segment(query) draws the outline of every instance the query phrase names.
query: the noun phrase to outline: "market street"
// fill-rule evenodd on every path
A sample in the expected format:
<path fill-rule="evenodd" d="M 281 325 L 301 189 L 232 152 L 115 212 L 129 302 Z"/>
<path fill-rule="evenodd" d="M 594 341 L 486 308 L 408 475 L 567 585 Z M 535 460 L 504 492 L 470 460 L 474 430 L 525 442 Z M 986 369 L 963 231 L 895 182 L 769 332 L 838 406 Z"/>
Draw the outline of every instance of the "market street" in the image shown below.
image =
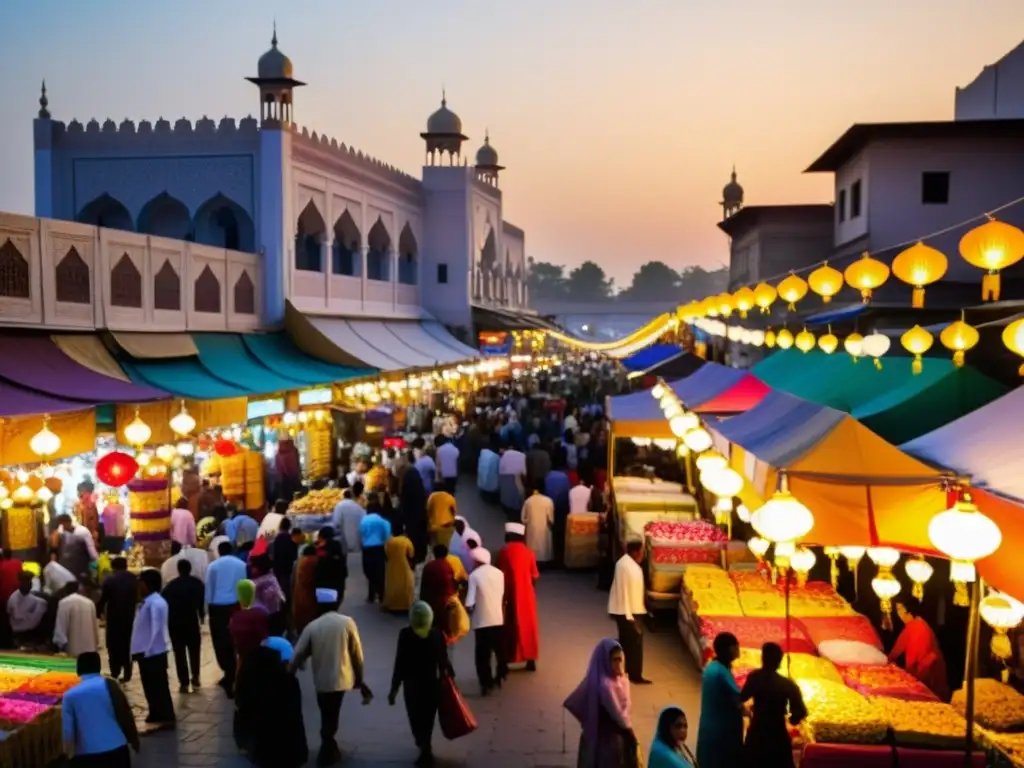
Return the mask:
<path fill-rule="evenodd" d="M 537 672 L 514 671 L 503 690 L 481 699 L 473 669 L 473 637 L 464 638 L 452 652 L 458 682 L 480 724 L 476 733 L 455 742 L 446 741 L 436 728 L 434 746 L 439 766 L 486 766 L 490 768 L 537 766 L 575 766 L 580 727 L 562 708 L 562 701 L 583 676 L 593 647 L 602 637 L 614 634 L 615 626 L 606 616 L 607 593 L 595 589 L 595 574 L 543 573 L 538 584 L 541 654 Z M 346 766 L 410 765 L 417 755 L 402 706 L 388 707 L 387 698 L 396 640 L 404 619 L 384 614 L 364 602 L 365 584 L 358 553 L 349 559 L 350 576 L 343 610 L 358 622 L 366 658 L 367 680 L 376 697 L 370 706 L 362 707 L 358 695 L 349 695 L 343 706 L 339 739 Z M 177 730 L 147 736 L 135 764 L 149 768 L 216 765 L 225 768 L 251 764 L 238 754 L 232 735 L 233 706 L 215 684 L 220 678 L 207 634 L 204 638 L 202 689 L 195 694 L 177 695 L 172 662 L 170 671 L 178 719 Z M 690 746 L 695 746 L 699 701 L 699 675 L 684 650 L 672 623 L 664 622 L 660 631 L 645 637 L 645 672 L 655 685 L 632 687 L 633 715 L 637 734 L 645 752 L 652 738 L 658 711 L 669 702 L 683 707 L 690 719 Z M 503 512 L 480 501 L 472 478 L 463 478 L 458 494 L 461 511 L 496 556 L 503 540 Z M 308 667 L 301 675 L 304 719 L 313 765 L 318 744 L 319 717 Z M 145 708 L 137 674 L 127 688 L 134 707 Z"/>

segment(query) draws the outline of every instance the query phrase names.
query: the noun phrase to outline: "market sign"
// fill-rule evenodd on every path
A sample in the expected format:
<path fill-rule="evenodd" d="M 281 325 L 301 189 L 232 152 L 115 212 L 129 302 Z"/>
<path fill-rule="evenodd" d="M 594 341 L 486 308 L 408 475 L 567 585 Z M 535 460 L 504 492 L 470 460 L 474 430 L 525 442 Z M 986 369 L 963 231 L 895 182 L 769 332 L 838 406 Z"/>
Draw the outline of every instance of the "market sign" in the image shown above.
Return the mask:
<path fill-rule="evenodd" d="M 479 350 L 486 355 L 506 355 L 510 354 L 512 350 L 513 340 L 512 335 L 505 331 L 497 331 L 495 332 L 482 332 L 478 334 Z"/>
<path fill-rule="evenodd" d="M 300 391 L 298 395 L 298 402 L 299 406 L 309 406 L 329 404 L 333 401 L 333 393 L 331 387 L 325 387 Z"/>
<path fill-rule="evenodd" d="M 283 398 L 249 401 L 247 405 L 247 418 L 248 420 L 265 418 L 271 416 L 284 414 L 285 410 L 285 402 Z"/>

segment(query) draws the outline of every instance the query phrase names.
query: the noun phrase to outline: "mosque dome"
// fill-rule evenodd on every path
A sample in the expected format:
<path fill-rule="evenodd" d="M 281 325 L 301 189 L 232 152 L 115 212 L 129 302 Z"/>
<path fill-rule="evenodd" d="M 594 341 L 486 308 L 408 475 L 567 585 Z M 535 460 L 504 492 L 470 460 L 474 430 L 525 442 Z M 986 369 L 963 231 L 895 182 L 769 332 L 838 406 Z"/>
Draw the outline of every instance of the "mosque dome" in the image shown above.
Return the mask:
<path fill-rule="evenodd" d="M 275 29 L 272 39 L 272 47 L 258 59 L 258 77 L 263 80 L 291 80 L 293 75 L 293 66 L 291 60 L 278 49 L 278 42 Z"/>
<path fill-rule="evenodd" d="M 476 156 L 475 165 L 481 167 L 497 167 L 499 163 L 498 153 L 490 144 L 489 139 L 489 135 L 485 135 L 484 143 L 477 151 Z"/>
<path fill-rule="evenodd" d="M 452 111 L 447 108 L 446 98 L 442 96 L 441 107 L 430 116 L 427 121 L 426 134 L 437 134 L 462 135 L 462 126 L 461 119 Z"/>
<path fill-rule="evenodd" d="M 734 204 L 740 204 L 743 202 L 744 192 L 743 188 L 737 181 L 737 175 L 734 167 L 731 176 L 731 181 L 727 183 L 723 189 L 723 201 L 725 205 Z"/>

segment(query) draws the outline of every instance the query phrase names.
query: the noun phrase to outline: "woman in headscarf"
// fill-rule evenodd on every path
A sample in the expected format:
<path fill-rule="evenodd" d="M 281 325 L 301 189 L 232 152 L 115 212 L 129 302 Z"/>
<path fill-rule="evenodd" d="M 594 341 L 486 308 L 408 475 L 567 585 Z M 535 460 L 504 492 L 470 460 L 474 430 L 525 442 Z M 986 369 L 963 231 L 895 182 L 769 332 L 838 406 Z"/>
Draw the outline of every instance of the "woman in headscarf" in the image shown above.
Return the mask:
<path fill-rule="evenodd" d="M 247 655 L 258 647 L 269 635 L 269 616 L 266 610 L 255 602 L 256 587 L 253 581 L 246 579 L 238 581 L 236 589 L 240 610 L 232 614 L 229 623 L 229 631 L 234 649 L 237 655 L 237 663 L 236 670 L 240 668 Z"/>
<path fill-rule="evenodd" d="M 696 768 L 696 761 L 685 742 L 688 735 L 688 722 L 685 714 L 681 708 L 674 706 L 668 706 L 661 711 L 657 723 L 655 737 L 651 746 L 646 768 Z"/>
<path fill-rule="evenodd" d="M 270 637 L 260 646 L 248 654 L 237 676 L 235 699 L 235 737 L 240 749 L 247 751 L 252 762 L 260 768 L 298 768 L 308 761 L 308 750 L 302 713 L 301 691 L 297 678 L 288 672 L 287 663 L 292 660 L 294 653 L 292 646 L 282 637 Z"/>
<path fill-rule="evenodd" d="M 732 633 L 718 633 L 713 642 L 715 657 L 705 668 L 702 675 L 701 698 L 701 709 L 697 747 L 697 757 L 700 768 L 734 768 L 739 765 L 742 757 L 743 725 L 740 691 L 731 670 L 731 665 L 739 655 L 739 642 Z"/>
<path fill-rule="evenodd" d="M 447 619 L 447 608 L 449 600 L 458 593 L 453 569 L 447 558 L 447 550 L 444 545 L 438 544 L 433 549 L 434 558 L 424 566 L 421 579 L 420 590 L 420 599 L 430 605 L 434 615 L 434 625 L 442 630 L 446 630 L 448 626 Z"/>
<path fill-rule="evenodd" d="M 265 554 L 253 558 L 250 564 L 250 570 L 255 587 L 255 602 L 266 610 L 268 614 L 268 627 L 271 635 L 283 635 L 286 628 L 287 620 L 283 605 L 286 598 L 273 570 L 273 565 L 269 556 Z"/>
<path fill-rule="evenodd" d="M 308 545 L 303 548 L 300 557 L 296 563 L 293 579 L 291 609 L 295 633 L 300 634 L 307 624 L 317 617 L 317 612 L 315 594 L 315 572 L 317 561 L 316 547 Z"/>
<path fill-rule="evenodd" d="M 564 706 L 582 725 L 577 764 L 579 768 L 636 768 L 638 761 L 637 740 L 633 731 L 629 682 L 625 672 L 625 657 L 621 645 L 614 639 L 604 638 L 593 651 L 585 678 L 564 702 Z"/>
<path fill-rule="evenodd" d="M 414 598 L 415 577 L 413 566 L 415 559 L 414 547 L 410 539 L 406 536 L 401 518 L 393 523 L 392 536 L 384 545 L 386 563 L 384 595 L 382 602 L 382 609 L 390 612 L 405 613 L 411 608 Z"/>
<path fill-rule="evenodd" d="M 416 764 L 422 766 L 433 765 L 431 739 L 439 703 L 441 678 L 445 674 L 454 675 L 447 653 L 445 640 L 441 632 L 433 626 L 435 618 L 430 606 L 422 600 L 414 604 L 410 612 L 410 626 L 403 628 L 399 635 L 391 686 L 388 698 L 389 705 L 394 705 L 400 688 L 404 688 L 404 700 L 411 731 L 420 754 Z"/>
<path fill-rule="evenodd" d="M 400 501 L 400 512 L 408 538 L 414 545 L 416 562 L 423 562 L 426 558 L 428 542 L 427 508 L 427 493 L 421 476 L 415 466 L 410 465 L 403 474 Z"/>

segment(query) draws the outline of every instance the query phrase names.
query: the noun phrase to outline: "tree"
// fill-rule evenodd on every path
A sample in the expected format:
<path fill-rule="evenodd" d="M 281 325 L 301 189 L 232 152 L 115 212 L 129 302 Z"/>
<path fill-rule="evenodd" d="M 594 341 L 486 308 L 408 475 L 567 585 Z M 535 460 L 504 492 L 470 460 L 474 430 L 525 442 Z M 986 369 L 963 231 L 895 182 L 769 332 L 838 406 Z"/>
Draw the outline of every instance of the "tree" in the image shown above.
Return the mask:
<path fill-rule="evenodd" d="M 681 279 L 679 274 L 663 262 L 659 261 L 651 261 L 642 265 L 634 275 L 630 287 L 620 293 L 620 299 L 634 301 L 673 301 L 678 300 Z"/>
<path fill-rule="evenodd" d="M 710 272 L 699 266 L 693 265 L 684 268 L 680 274 L 680 288 L 679 301 L 693 301 L 700 300 L 708 296 L 719 294 L 727 290 L 728 286 L 728 271 L 725 267 Z"/>
<path fill-rule="evenodd" d="M 537 262 L 532 257 L 528 260 L 527 283 L 531 300 L 561 300 L 566 298 L 568 293 L 568 283 L 564 273 L 564 267 L 546 262 Z"/>
<path fill-rule="evenodd" d="M 585 261 L 584 263 L 570 272 L 568 279 L 568 297 L 574 301 L 596 301 L 609 299 L 613 291 L 613 279 L 609 279 L 602 268 L 593 261 Z"/>

